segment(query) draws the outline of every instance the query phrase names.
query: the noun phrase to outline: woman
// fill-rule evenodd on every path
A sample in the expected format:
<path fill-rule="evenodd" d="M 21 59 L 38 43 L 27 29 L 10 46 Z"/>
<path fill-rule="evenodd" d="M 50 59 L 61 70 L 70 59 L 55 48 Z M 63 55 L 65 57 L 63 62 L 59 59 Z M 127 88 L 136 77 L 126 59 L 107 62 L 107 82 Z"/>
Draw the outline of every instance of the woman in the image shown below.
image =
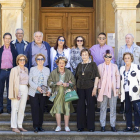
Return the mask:
<path fill-rule="evenodd" d="M 30 84 L 29 90 L 29 94 L 31 106 L 31 110 L 33 122 L 34 132 L 37 133 L 39 131 L 45 131 L 42 127 L 43 121 L 44 109 L 46 96 L 50 96 L 50 91 L 51 91 L 49 87 L 48 91 L 45 94 L 41 87 L 42 86 L 47 86 L 47 81 L 50 74 L 50 72 L 49 68 L 43 66 L 44 63 L 46 58 L 45 57 L 43 54 L 37 54 L 35 58 L 35 60 L 37 64 L 37 66 L 31 68 L 29 76 L 29 86 Z"/>
<path fill-rule="evenodd" d="M 26 105 L 28 93 L 28 69 L 24 66 L 27 61 L 27 59 L 25 55 L 21 54 L 17 56 L 16 61 L 17 66 L 11 69 L 10 77 L 9 82 L 9 99 L 11 99 L 11 105 L 12 109 L 11 116 L 11 125 L 12 131 L 17 132 L 15 133 L 20 133 L 20 131 L 24 131 L 23 132 L 27 131 L 22 126 L 23 121 L 24 117 L 24 113 Z"/>
<path fill-rule="evenodd" d="M 68 60 L 68 64 L 67 62 L 66 68 L 70 69 L 71 71 L 70 62 L 70 47 L 69 49 L 66 45 L 66 41 L 64 37 L 63 36 L 59 36 L 57 39 L 56 44 L 54 47 L 52 47 L 50 51 L 51 51 L 50 55 L 51 67 L 51 71 L 52 71 L 58 67 L 56 63 L 56 60 L 60 57 L 66 57 Z"/>
<path fill-rule="evenodd" d="M 87 124 L 87 129 L 91 132 L 93 132 L 95 129 L 95 97 L 97 88 L 98 80 L 99 76 L 98 69 L 95 62 L 91 62 L 90 58 L 89 60 L 90 55 L 90 51 L 87 49 L 83 49 L 81 52 L 82 61 L 84 62 L 80 63 L 79 63 L 76 69 L 76 74 L 75 74 L 77 85 L 77 91 L 79 98 L 77 105 L 77 122 L 78 132 L 79 132 L 83 131 Z M 86 100 L 87 107 L 87 111 L 86 113 L 86 108 L 85 101 Z M 86 115 L 87 113 L 87 117 Z M 86 121 L 87 118 L 87 122 Z"/>
<path fill-rule="evenodd" d="M 125 63 L 125 66 L 123 66 L 120 68 L 121 82 L 121 94 L 119 95 L 121 98 L 121 102 L 124 102 L 125 104 L 126 122 L 126 129 L 125 127 L 124 132 L 127 132 L 132 131 L 132 106 L 133 104 L 134 112 L 134 126 L 133 132 L 135 133 L 139 131 L 140 117 L 137 111 L 136 107 L 136 103 L 140 102 L 140 92 L 139 88 L 140 78 L 140 67 L 133 63 L 132 63 L 134 59 L 132 54 L 128 52 L 127 52 L 123 54 L 123 59 Z"/>
<path fill-rule="evenodd" d="M 81 50 L 83 50 L 85 45 L 85 39 L 81 36 L 77 36 L 74 41 L 75 48 L 72 48 L 71 51 L 71 56 L 70 63 L 73 70 L 74 75 L 76 70 L 78 64 L 82 62 L 82 59 L 80 55 Z"/>
<path fill-rule="evenodd" d="M 74 109 L 71 102 L 65 102 L 65 94 L 66 90 L 74 86 L 75 84 L 75 80 L 73 75 L 70 70 L 69 70 L 66 68 L 65 67 L 67 63 L 67 59 L 64 57 L 59 57 L 56 61 L 57 66 L 58 64 L 58 68 L 51 72 L 50 76 L 48 80 L 48 84 L 52 89 L 52 93 L 55 94 L 56 94 L 56 96 L 54 100 L 54 104 L 50 112 L 53 117 L 55 115 L 57 123 L 57 126 L 55 130 L 56 132 L 61 131 L 61 114 L 64 114 L 65 126 L 65 131 L 70 131 L 69 124 L 70 113 L 74 112 Z"/>
<path fill-rule="evenodd" d="M 104 56 L 104 60 L 106 61 L 98 66 L 99 73 L 101 77 L 98 84 L 98 93 L 99 93 L 97 101 L 98 100 L 100 103 L 101 101 L 100 114 L 101 131 L 104 132 L 105 132 L 106 119 L 107 105 L 109 99 L 110 107 L 110 117 L 111 131 L 116 132 L 117 132 L 116 127 L 115 129 L 116 115 L 116 111 L 117 99 L 118 93 L 120 86 L 120 76 L 117 65 L 112 63 L 111 64 L 112 57 L 112 53 L 111 55 L 110 50 L 106 50 L 106 54 Z"/>

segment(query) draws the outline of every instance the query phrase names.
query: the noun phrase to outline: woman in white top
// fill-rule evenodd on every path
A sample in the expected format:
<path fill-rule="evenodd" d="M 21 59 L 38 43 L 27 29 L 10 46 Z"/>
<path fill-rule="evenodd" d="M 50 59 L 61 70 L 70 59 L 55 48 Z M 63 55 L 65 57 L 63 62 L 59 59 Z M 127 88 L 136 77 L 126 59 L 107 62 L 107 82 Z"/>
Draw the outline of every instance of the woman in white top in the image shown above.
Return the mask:
<path fill-rule="evenodd" d="M 140 84 L 139 86 L 140 80 L 140 67 L 137 65 L 133 63 L 132 63 L 134 59 L 133 54 L 127 52 L 123 54 L 123 59 L 125 63 L 125 66 L 123 66 L 120 68 L 121 82 L 121 92 L 119 96 L 121 98 L 121 102 L 124 102 L 125 104 L 126 122 L 126 129 L 125 127 L 124 132 L 127 132 L 132 131 L 132 106 L 133 104 L 134 112 L 134 127 L 135 125 L 133 132 L 135 133 L 139 131 L 140 117 L 137 110 L 136 105 L 139 101 L 140 103 Z"/>
<path fill-rule="evenodd" d="M 68 60 L 68 64 L 67 62 L 66 68 L 70 69 L 71 71 L 70 60 L 70 48 L 67 47 L 65 38 L 63 36 L 59 36 L 57 39 L 56 44 L 55 46 L 51 48 L 50 53 L 51 68 L 51 72 L 52 71 L 57 68 L 57 65 L 55 61 L 59 58 L 57 57 L 66 57 Z"/>

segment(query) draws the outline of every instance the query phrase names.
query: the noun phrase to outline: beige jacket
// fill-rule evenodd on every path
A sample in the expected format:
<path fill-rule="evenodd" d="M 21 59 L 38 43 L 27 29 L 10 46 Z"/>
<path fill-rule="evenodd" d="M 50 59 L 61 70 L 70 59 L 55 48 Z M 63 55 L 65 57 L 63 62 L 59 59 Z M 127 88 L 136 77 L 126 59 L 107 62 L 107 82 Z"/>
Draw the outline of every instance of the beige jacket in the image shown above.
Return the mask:
<path fill-rule="evenodd" d="M 17 97 L 19 93 L 19 80 L 20 68 L 21 67 L 17 66 L 13 68 L 12 68 L 10 73 L 9 84 L 9 94 L 8 98 L 11 99 L 17 99 Z M 27 73 L 28 75 L 28 70 L 25 66 L 25 70 Z"/>

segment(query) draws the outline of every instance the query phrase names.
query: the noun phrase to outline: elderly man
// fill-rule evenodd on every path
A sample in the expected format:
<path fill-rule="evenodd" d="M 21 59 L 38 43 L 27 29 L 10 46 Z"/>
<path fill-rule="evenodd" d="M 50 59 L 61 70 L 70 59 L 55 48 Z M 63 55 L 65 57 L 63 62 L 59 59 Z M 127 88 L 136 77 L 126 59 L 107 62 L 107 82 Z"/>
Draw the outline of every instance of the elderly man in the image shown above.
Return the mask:
<path fill-rule="evenodd" d="M 28 60 L 27 66 L 30 72 L 30 68 L 35 66 L 37 65 L 35 59 L 36 54 L 42 53 L 46 58 L 46 60 L 44 64 L 45 67 L 49 67 L 50 69 L 50 47 L 49 43 L 48 43 L 44 41 L 43 40 L 43 33 L 39 31 L 38 31 L 34 33 L 34 41 L 28 44 L 28 45 L 25 51 L 25 55 L 27 56 Z"/>
<path fill-rule="evenodd" d="M 3 96 L 5 84 L 6 82 L 7 98 L 7 113 L 11 113 L 11 99 L 10 101 L 8 97 L 9 83 L 9 77 L 11 69 L 15 66 L 16 66 L 16 63 L 17 51 L 16 51 L 14 46 L 12 45 L 10 45 L 11 39 L 12 39 L 12 35 L 9 33 L 5 33 L 3 36 L 4 45 L 0 48 L 0 114 L 3 113 Z"/>
<path fill-rule="evenodd" d="M 11 40 L 11 44 L 15 46 L 16 49 L 18 54 L 24 54 L 26 48 L 28 44 L 28 42 L 23 40 L 24 34 L 24 30 L 21 28 L 17 28 L 15 32 L 16 39 L 12 41 Z"/>
<path fill-rule="evenodd" d="M 125 65 L 124 61 L 123 60 L 123 55 L 125 52 L 129 52 L 133 54 L 134 58 L 133 64 L 134 63 L 138 65 L 140 65 L 140 47 L 135 44 L 134 41 L 134 36 L 132 34 L 128 34 L 125 36 L 125 40 L 126 44 L 125 45 L 120 47 L 118 55 L 117 63 L 119 70 L 120 68 L 120 67 Z M 120 112 L 120 114 L 122 114 L 124 110 L 124 103 L 121 103 Z"/>
<path fill-rule="evenodd" d="M 97 40 L 99 44 L 97 44 L 93 46 L 90 48 L 91 54 L 93 58 L 94 63 L 95 62 L 97 66 L 102 63 L 104 62 L 104 55 L 106 51 L 106 50 L 110 50 L 111 53 L 113 57 L 112 58 L 111 62 L 114 63 L 115 63 L 114 51 L 112 47 L 107 45 L 106 44 L 106 34 L 102 32 L 100 33 L 99 34 Z M 100 112 L 100 104 L 98 101 L 97 106 L 96 112 Z M 107 112 L 110 112 L 109 105 L 109 100 L 108 102 L 108 107 Z"/>

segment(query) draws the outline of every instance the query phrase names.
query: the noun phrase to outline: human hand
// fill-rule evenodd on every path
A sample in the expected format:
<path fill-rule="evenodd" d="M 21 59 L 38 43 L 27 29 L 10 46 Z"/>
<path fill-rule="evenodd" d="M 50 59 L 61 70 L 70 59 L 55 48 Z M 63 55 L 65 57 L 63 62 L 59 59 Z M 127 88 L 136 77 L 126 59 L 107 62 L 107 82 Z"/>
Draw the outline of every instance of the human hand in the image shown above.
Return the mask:
<path fill-rule="evenodd" d="M 94 88 L 93 87 L 92 96 L 96 96 L 96 90 L 98 89 Z"/>
<path fill-rule="evenodd" d="M 41 93 L 43 93 L 41 87 L 38 87 L 37 90 Z"/>
<path fill-rule="evenodd" d="M 65 87 L 68 87 L 69 85 L 69 83 L 63 83 L 64 88 Z"/>
<path fill-rule="evenodd" d="M 57 85 L 63 85 L 63 83 L 59 81 L 58 83 L 57 81 Z"/>
<path fill-rule="evenodd" d="M 48 91 L 46 96 L 48 96 L 48 98 L 51 94 L 52 93 Z"/>

